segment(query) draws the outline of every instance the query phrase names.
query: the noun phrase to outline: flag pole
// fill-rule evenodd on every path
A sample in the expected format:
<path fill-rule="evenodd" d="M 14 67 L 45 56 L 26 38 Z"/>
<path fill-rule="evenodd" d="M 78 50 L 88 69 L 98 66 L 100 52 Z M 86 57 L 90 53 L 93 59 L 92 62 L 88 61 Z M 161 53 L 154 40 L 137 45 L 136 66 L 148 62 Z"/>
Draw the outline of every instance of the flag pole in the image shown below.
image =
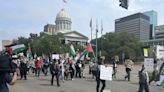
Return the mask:
<path fill-rule="evenodd" d="M 101 39 L 100 37 L 101 41 L 100 45 L 101 43 L 100 55 L 101 57 L 102 55 L 102 47 L 103 47 L 102 43 L 102 39 L 103 27 L 103 20 L 101 18 Z"/>
<path fill-rule="evenodd" d="M 90 23 L 91 35 L 91 41 L 92 39 L 92 33 L 93 29 L 92 24 L 92 19 L 91 17 Z"/>
<path fill-rule="evenodd" d="M 96 19 L 96 62 L 97 60 L 97 50 L 98 52 L 97 48 L 98 50 L 97 43 L 97 39 L 98 27 L 98 19 Z"/>

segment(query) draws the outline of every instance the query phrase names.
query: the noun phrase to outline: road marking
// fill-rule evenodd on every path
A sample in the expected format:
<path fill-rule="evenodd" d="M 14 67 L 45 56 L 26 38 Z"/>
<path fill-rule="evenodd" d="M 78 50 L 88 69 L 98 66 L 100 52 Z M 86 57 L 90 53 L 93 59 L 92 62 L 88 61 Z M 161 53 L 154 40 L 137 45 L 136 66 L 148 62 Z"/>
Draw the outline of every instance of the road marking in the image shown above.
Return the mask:
<path fill-rule="evenodd" d="M 105 90 L 102 92 L 111 92 L 111 90 Z"/>

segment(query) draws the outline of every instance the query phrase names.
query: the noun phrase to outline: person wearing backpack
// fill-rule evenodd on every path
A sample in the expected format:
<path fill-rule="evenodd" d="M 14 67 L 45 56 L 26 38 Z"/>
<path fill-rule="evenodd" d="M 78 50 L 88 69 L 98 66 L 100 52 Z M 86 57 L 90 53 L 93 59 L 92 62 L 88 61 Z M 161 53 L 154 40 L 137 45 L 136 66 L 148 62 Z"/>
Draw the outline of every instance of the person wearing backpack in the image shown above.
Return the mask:
<path fill-rule="evenodd" d="M 94 60 L 93 65 L 91 71 L 92 69 L 92 78 L 93 80 L 95 76 L 96 77 L 98 69 L 98 65 Z"/>
<path fill-rule="evenodd" d="M 149 88 L 148 85 L 149 79 L 148 74 L 145 70 L 144 64 L 143 66 L 142 64 L 142 68 L 139 72 L 139 91 L 137 92 L 143 92 L 144 89 L 146 91 L 144 92 L 149 92 Z"/>
<path fill-rule="evenodd" d="M 50 67 L 51 74 L 52 76 L 51 80 L 51 84 L 53 87 L 54 76 L 56 76 L 56 78 L 57 86 L 60 87 L 59 81 L 60 67 L 56 59 L 54 59 L 54 60 Z"/>

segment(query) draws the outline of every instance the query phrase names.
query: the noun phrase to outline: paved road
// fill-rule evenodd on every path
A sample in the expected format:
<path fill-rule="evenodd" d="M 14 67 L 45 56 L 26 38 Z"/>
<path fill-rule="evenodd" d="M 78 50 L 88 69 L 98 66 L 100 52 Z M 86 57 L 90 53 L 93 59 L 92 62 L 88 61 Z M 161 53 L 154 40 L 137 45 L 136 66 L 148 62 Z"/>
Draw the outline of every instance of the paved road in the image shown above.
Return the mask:
<path fill-rule="evenodd" d="M 96 85 L 96 83 L 94 79 L 91 79 L 91 75 L 89 75 L 86 73 L 86 78 L 80 79 L 74 79 L 73 81 L 69 81 L 61 82 L 61 87 L 57 87 L 56 85 L 52 86 L 51 87 L 50 82 L 51 77 L 50 75 L 45 77 L 43 75 L 39 78 L 34 77 L 34 75 L 28 75 L 28 80 L 18 80 L 15 86 L 10 86 L 10 92 L 97 92 L 95 91 Z M 137 71 L 139 68 L 139 66 L 135 66 L 135 68 L 132 72 L 132 77 L 131 82 L 130 82 L 123 80 L 124 74 L 125 76 L 124 68 L 123 66 L 119 66 L 118 71 L 117 79 L 115 79 L 112 81 L 107 81 L 106 86 L 106 91 L 104 92 L 110 92 L 109 90 L 111 90 L 111 92 L 133 92 L 137 92 L 138 88 L 138 82 Z M 159 87 L 152 83 L 152 85 L 150 87 L 150 92 L 164 92 L 164 88 Z M 89 71 L 87 69 L 86 67 L 86 72 Z M 56 83 L 55 81 L 54 83 Z"/>

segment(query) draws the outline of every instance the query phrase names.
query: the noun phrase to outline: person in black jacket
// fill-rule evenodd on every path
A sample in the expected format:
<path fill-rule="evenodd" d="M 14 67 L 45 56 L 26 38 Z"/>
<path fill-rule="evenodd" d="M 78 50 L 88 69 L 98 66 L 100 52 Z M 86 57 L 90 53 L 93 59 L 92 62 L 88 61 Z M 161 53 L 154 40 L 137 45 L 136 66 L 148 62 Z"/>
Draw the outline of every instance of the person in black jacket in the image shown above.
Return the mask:
<path fill-rule="evenodd" d="M 102 91 L 105 89 L 106 85 L 106 81 L 101 79 L 100 78 L 100 65 L 102 65 L 102 60 L 99 56 L 98 59 L 98 63 L 96 75 L 96 83 L 97 81 L 96 92 L 104 92 Z M 102 83 L 102 87 L 100 91 L 99 91 L 100 83 L 101 82 Z"/>
<path fill-rule="evenodd" d="M 79 66 L 80 62 L 79 60 L 75 65 L 76 71 L 75 77 L 77 78 L 77 77 L 81 78 L 81 70 Z"/>
<path fill-rule="evenodd" d="M 53 62 L 50 66 L 50 71 L 52 76 L 51 80 L 51 84 L 53 87 L 54 76 L 56 76 L 57 86 L 60 87 L 59 81 L 60 67 L 56 59 L 55 58 Z"/>
<path fill-rule="evenodd" d="M 12 85 L 14 85 L 16 83 L 17 77 L 16 68 L 14 67 L 7 67 L 12 69 L 10 70 L 3 70 L 2 68 L 2 71 L 0 66 L 0 92 L 9 92 L 9 90 L 7 84 Z M 6 57 L 1 56 L 0 58 L 0 62 L 2 59 L 2 63 L 1 61 L 0 63 L 2 66 L 4 62 L 5 63 L 8 64 L 6 62 L 13 64 L 12 61 L 9 60 L 11 60 L 9 55 L 6 56 L 8 57 L 4 56 Z M 5 54 L 8 54 L 8 52 L 5 52 Z M 10 75 L 11 72 L 13 75 Z M 11 66 L 13 66 L 12 64 Z M 4 59 L 5 58 L 7 59 Z M 5 61 L 6 60 L 8 61 Z"/>
<path fill-rule="evenodd" d="M 74 69 L 72 65 L 72 64 L 71 62 L 69 69 L 70 74 L 71 76 L 71 80 L 73 80 L 74 74 Z"/>
<path fill-rule="evenodd" d="M 149 79 L 148 74 L 145 70 L 144 64 L 143 66 L 142 64 L 142 68 L 139 72 L 139 91 L 137 92 L 143 92 L 144 89 L 146 91 L 144 92 L 149 92 L 149 88 L 148 83 Z"/>
<path fill-rule="evenodd" d="M 25 63 L 21 60 L 20 63 L 20 72 L 21 78 L 19 79 L 23 79 L 23 76 L 26 81 L 27 79 L 27 64 Z"/>
<path fill-rule="evenodd" d="M 16 83 L 17 77 L 17 73 L 15 72 L 14 71 L 12 76 L 11 77 L 10 73 L 6 72 L 0 72 L 0 92 L 9 92 L 9 90 L 7 84 L 12 85 L 14 85 Z"/>

